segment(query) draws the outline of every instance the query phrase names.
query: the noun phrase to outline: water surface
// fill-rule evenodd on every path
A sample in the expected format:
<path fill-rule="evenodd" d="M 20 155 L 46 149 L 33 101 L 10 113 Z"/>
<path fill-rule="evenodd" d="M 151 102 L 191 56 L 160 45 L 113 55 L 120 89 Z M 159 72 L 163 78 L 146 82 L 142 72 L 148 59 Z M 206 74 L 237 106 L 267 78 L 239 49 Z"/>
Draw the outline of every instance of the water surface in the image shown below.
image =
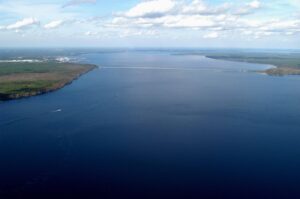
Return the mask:
<path fill-rule="evenodd" d="M 129 51 L 116 53 L 86 54 L 79 57 L 82 62 L 93 63 L 99 65 L 99 69 L 93 71 L 61 90 L 44 95 L 0 104 L 0 198 L 57 198 L 58 195 L 67 198 L 240 198 L 300 198 L 300 192 L 300 104 L 300 77 L 273 77 L 246 71 L 262 69 L 270 66 L 253 64 L 229 62 L 209 59 L 199 56 L 176 56 L 166 52 L 149 52 Z"/>

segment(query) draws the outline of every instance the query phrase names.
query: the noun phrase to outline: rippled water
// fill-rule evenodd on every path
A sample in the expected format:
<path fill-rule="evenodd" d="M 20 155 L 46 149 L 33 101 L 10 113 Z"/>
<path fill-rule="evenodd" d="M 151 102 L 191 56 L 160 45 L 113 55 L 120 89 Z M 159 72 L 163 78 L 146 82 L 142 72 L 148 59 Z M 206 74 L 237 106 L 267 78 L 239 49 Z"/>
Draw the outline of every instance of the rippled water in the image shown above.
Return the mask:
<path fill-rule="evenodd" d="M 212 60 L 199 56 L 177 56 L 164 52 L 139 52 L 129 51 L 120 53 L 87 54 L 79 57 L 82 62 L 98 64 L 99 68 L 82 77 L 70 85 L 58 91 L 44 95 L 0 104 L 0 198 L 67 198 L 241 198 L 300 198 L 300 100 L 300 77 L 272 77 L 250 72 L 270 66 Z"/>

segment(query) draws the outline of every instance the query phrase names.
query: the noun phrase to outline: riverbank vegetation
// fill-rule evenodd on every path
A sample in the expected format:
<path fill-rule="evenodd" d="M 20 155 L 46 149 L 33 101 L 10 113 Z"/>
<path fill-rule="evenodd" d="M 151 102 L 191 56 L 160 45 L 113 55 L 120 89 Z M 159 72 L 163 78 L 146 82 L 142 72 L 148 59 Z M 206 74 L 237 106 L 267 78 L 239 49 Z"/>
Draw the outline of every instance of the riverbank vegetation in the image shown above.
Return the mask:
<path fill-rule="evenodd" d="M 70 83 L 77 78 L 83 74 L 89 72 L 97 66 L 86 64 L 63 63 L 53 62 L 27 63 L 7 63 L 3 62 L 5 63 L 0 63 L 0 100 L 6 100 L 15 99 L 37 95 L 53 91 L 61 88 Z"/>

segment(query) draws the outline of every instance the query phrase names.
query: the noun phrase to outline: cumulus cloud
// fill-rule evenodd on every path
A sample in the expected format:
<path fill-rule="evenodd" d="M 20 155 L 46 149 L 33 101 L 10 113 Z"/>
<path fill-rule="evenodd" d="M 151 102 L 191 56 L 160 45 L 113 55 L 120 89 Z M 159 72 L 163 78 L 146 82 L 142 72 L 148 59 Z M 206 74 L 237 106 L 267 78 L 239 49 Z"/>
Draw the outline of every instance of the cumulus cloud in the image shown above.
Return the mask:
<path fill-rule="evenodd" d="M 275 35 L 294 35 L 299 32 L 300 32 L 300 20 L 270 20 L 266 21 L 252 20 L 239 20 L 238 24 L 241 24 L 239 28 L 241 29 L 241 34 L 247 36 L 247 37 L 251 36 L 256 39 L 262 38 L 263 37 L 267 37 Z"/>
<path fill-rule="evenodd" d="M 181 28 L 202 28 L 209 27 L 213 27 L 217 24 L 209 17 L 196 15 L 188 16 L 183 15 L 179 15 L 174 17 L 172 15 L 168 20 L 167 17 L 163 24 L 164 27 Z"/>
<path fill-rule="evenodd" d="M 300 20 L 290 20 L 280 21 L 276 20 L 278 21 L 272 21 L 267 23 L 260 27 L 260 30 L 272 32 L 276 32 L 297 31 L 300 27 Z"/>
<path fill-rule="evenodd" d="M 253 11 L 255 11 L 257 9 L 261 8 L 261 4 L 260 1 L 256 0 L 253 1 L 249 3 L 245 4 L 245 6 L 243 6 L 237 9 L 238 10 L 234 13 L 237 15 L 245 15 L 253 13 Z"/>
<path fill-rule="evenodd" d="M 124 14 L 127 17 L 151 17 L 149 18 L 155 17 L 159 17 L 164 15 L 171 11 L 175 7 L 176 3 L 174 0 L 151 0 L 149 1 L 145 1 L 138 4 L 132 8 Z"/>
<path fill-rule="evenodd" d="M 169 16 L 165 16 L 157 18 L 134 18 L 134 19 L 119 17 L 115 18 L 110 25 L 116 27 L 120 27 L 124 26 L 126 27 L 130 26 L 138 28 L 138 27 L 143 28 L 155 27 L 170 28 L 194 28 L 192 29 L 202 28 L 215 27 L 216 25 L 215 21 L 210 17 L 198 15 L 167 15 Z"/>
<path fill-rule="evenodd" d="M 65 5 L 64 3 L 63 7 L 64 8 L 77 5 L 82 4 L 96 3 L 98 1 L 96 0 L 72 0 L 68 1 Z"/>
<path fill-rule="evenodd" d="M 227 11 L 230 7 L 230 4 L 228 3 L 223 4 L 219 6 L 211 7 L 213 6 L 208 6 L 204 1 L 200 0 L 193 0 L 191 4 L 187 5 L 183 5 L 181 9 L 181 12 L 185 14 L 197 14 L 206 15 L 223 13 Z"/>
<path fill-rule="evenodd" d="M 195 0 L 190 4 L 183 4 L 173 0 L 151 0 L 149 1 L 141 2 L 128 11 L 115 17 L 112 21 L 110 25 L 113 26 L 129 26 L 147 28 L 157 26 L 155 27 L 176 28 L 198 28 L 213 27 L 216 25 L 215 21 L 220 18 L 211 14 L 215 13 L 216 14 L 225 10 L 225 6 L 220 7 L 216 8 L 210 8 L 203 4 L 203 2 L 199 0 Z"/>
<path fill-rule="evenodd" d="M 23 19 L 7 26 L 6 29 L 9 30 L 13 30 L 25 28 L 30 26 L 39 24 L 39 21 L 37 19 L 33 18 L 27 18 Z"/>
<path fill-rule="evenodd" d="M 227 15 L 230 5 L 226 3 L 218 6 L 210 6 L 206 4 L 203 0 L 194 0 L 191 2 L 184 1 L 166 0 L 151 0 L 147 1 L 144 1 L 138 4 L 126 12 L 120 13 L 111 22 L 110 26 L 128 26 L 146 28 L 152 27 L 179 28 L 190 28 L 194 29 L 207 28 L 212 28 L 217 26 L 217 24 L 224 20 L 229 18 Z"/>
<path fill-rule="evenodd" d="M 24 1 L 9 1 L 5 2 L 0 5 L 0 11 L 5 12 L 9 15 L 31 17 L 9 24 L 9 19 L 2 20 L 4 24 L 0 24 L 0 31 L 21 31 L 23 34 L 23 28 L 36 27 L 35 34 L 43 35 L 42 29 L 53 29 L 58 28 L 68 23 L 68 26 L 60 33 L 65 36 L 74 34 L 94 38 L 101 38 L 108 34 L 110 38 L 125 37 L 142 37 L 147 35 L 154 38 L 159 30 L 159 37 L 176 37 L 181 38 L 181 34 L 188 33 L 190 37 L 210 39 L 220 38 L 224 39 L 227 36 L 231 36 L 243 37 L 248 39 L 277 36 L 296 37 L 300 34 L 300 20 L 298 12 L 295 10 L 289 14 L 278 14 L 278 10 L 283 9 L 278 7 L 278 0 L 276 2 L 257 0 L 234 1 L 237 3 L 219 3 L 224 1 L 213 2 L 209 0 L 140 0 L 135 5 L 126 10 L 115 10 L 113 15 L 100 17 L 95 13 L 91 12 L 87 14 L 82 10 L 86 7 L 79 7 L 73 10 L 63 9 L 60 4 L 54 3 L 47 3 L 29 4 Z M 97 0 L 65 0 L 66 4 L 62 7 L 67 7 L 82 4 L 92 4 L 97 2 Z M 288 2 L 292 1 L 297 3 L 299 0 L 287 0 Z M 41 21 L 42 25 L 34 26 Z M 46 36 L 53 32 L 51 30 Z"/>
<path fill-rule="evenodd" d="M 289 35 L 300 32 L 300 24 L 299 20 L 285 19 L 280 19 L 274 21 L 274 18 L 259 18 L 254 15 L 249 16 L 262 8 L 261 0 L 254 0 L 239 4 L 226 3 L 220 4 L 209 4 L 209 1 L 201 0 L 184 1 L 166 0 L 147 0 L 139 3 L 127 11 L 114 16 L 114 18 L 109 22 L 105 24 L 105 27 L 110 27 L 122 29 L 131 28 L 146 30 L 150 28 L 175 29 L 185 29 L 203 32 L 203 37 L 209 39 L 217 38 L 221 35 L 238 34 L 254 38 L 267 37 L 278 34 L 286 35 L 285 32 L 290 32 Z"/>
<path fill-rule="evenodd" d="M 60 27 L 62 24 L 63 26 L 64 21 L 62 20 L 55 20 L 57 21 L 52 21 L 44 25 L 44 28 L 47 29 L 54 29 Z"/>
<path fill-rule="evenodd" d="M 196 15 L 194 14 L 204 15 L 217 14 L 226 12 L 230 7 L 230 3 L 225 3 L 218 6 L 210 6 L 206 4 L 203 0 L 194 0 L 190 3 L 185 2 L 176 0 L 150 0 L 148 1 L 144 1 L 138 4 L 123 14 L 123 16 L 128 17 L 135 18 L 139 17 L 148 18 L 153 18 L 162 17 L 168 15 L 180 15 L 178 14 L 187 15 Z"/>

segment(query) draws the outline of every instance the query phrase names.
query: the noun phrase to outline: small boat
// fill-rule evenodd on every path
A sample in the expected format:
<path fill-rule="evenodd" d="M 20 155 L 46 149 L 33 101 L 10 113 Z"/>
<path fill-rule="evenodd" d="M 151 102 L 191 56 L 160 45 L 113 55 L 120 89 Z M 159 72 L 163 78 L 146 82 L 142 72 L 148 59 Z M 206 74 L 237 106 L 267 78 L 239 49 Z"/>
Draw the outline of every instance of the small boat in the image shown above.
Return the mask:
<path fill-rule="evenodd" d="M 55 113 L 63 111 L 61 110 L 63 109 L 58 109 L 51 112 Z"/>

